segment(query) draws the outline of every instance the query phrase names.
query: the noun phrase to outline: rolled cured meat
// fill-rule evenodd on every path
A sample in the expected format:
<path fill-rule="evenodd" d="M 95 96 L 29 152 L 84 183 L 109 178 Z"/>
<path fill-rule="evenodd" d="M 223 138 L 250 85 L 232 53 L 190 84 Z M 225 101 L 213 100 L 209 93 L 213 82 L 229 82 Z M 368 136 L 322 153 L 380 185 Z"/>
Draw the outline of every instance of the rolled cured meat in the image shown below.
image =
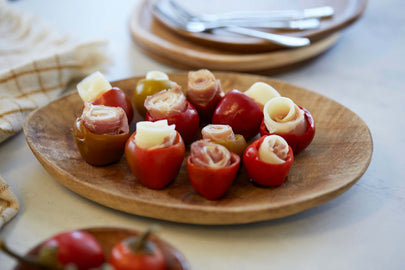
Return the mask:
<path fill-rule="evenodd" d="M 289 147 L 288 143 L 281 137 L 277 135 L 270 135 L 265 137 L 260 146 L 258 150 L 259 159 L 263 161 L 264 162 L 271 164 L 279 164 L 284 163 L 287 158 Z"/>
<path fill-rule="evenodd" d="M 168 125 L 167 120 L 158 120 L 160 121 L 153 122 L 147 121 L 143 121 L 137 122 L 136 126 L 135 143 L 140 147 L 146 149 L 154 149 L 167 147 L 172 146 L 174 142 L 177 134 L 175 129 L 175 125 Z"/>
<path fill-rule="evenodd" d="M 113 107 L 101 105 L 94 105 L 89 103 L 85 103 L 81 118 L 85 127 L 91 132 L 97 134 L 109 134 L 113 135 L 125 133 L 129 133 L 129 129 L 128 120 L 126 114 L 121 107 Z"/>
<path fill-rule="evenodd" d="M 230 141 L 235 140 L 235 135 L 231 127 L 232 126 L 227 125 L 215 124 L 210 124 L 206 126 L 201 130 L 201 131 L 203 139 L 207 139 L 213 141 Z"/>
<path fill-rule="evenodd" d="M 163 90 L 153 95 L 146 98 L 144 105 L 148 112 L 152 117 L 157 119 L 167 117 L 184 112 L 187 107 L 187 103 L 186 98 L 182 91 L 180 87 L 174 87 L 173 89 Z"/>
<path fill-rule="evenodd" d="M 263 110 L 264 116 L 264 123 L 269 133 L 281 134 L 293 134 L 299 136 L 306 132 L 307 126 L 307 122 L 305 118 L 304 111 L 299 108 L 291 99 L 284 97 L 277 97 L 268 101 L 265 105 Z"/>
<path fill-rule="evenodd" d="M 189 100 L 197 104 L 204 105 L 208 104 L 212 100 L 218 95 L 223 95 L 222 87 L 220 81 L 216 79 L 212 72 L 206 69 L 202 69 L 197 71 L 190 71 L 188 74 L 188 83 L 187 96 Z"/>
<path fill-rule="evenodd" d="M 192 143 L 190 148 L 191 156 L 191 161 L 194 165 L 205 168 L 222 168 L 231 165 L 231 155 L 228 149 L 221 145 L 210 142 L 207 140 L 199 140 Z"/>

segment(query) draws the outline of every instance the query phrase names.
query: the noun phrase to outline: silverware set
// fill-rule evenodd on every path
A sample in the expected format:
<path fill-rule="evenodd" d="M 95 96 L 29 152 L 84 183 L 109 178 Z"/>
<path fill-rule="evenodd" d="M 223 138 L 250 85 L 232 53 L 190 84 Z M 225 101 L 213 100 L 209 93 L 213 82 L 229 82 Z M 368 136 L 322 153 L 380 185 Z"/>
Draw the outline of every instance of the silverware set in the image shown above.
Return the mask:
<path fill-rule="evenodd" d="M 334 13 L 334 9 L 329 6 L 325 6 L 300 10 L 283 10 L 261 11 L 238 11 L 226 13 L 210 14 L 194 15 L 174 0 L 161 0 L 152 2 L 152 9 L 157 16 L 183 30 L 193 33 L 197 33 L 201 32 L 210 33 L 212 30 L 220 28 L 233 33 L 264 39 L 275 44 L 286 47 L 301 47 L 310 45 L 310 40 L 305 37 L 297 37 L 280 34 L 276 34 L 265 31 L 261 31 L 253 28 L 274 29 L 278 29 L 294 31 L 300 31 L 319 28 L 322 19 L 331 17 Z"/>

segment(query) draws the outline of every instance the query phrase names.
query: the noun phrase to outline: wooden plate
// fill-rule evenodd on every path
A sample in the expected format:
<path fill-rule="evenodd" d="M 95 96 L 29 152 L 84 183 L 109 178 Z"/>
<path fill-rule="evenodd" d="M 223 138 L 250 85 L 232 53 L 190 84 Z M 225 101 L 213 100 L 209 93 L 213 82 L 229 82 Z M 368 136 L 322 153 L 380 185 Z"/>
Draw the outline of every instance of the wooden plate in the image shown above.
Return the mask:
<path fill-rule="evenodd" d="M 130 236 L 136 236 L 140 235 L 140 232 L 136 230 L 123 228 L 103 227 L 96 227 L 94 228 L 80 229 L 93 235 L 100 244 L 101 245 L 107 260 L 112 249 L 114 245 Z M 164 255 L 167 265 L 167 270 L 189 270 L 190 266 L 184 256 L 175 248 L 165 241 L 154 235 L 149 239 L 152 241 L 161 249 Z M 35 247 L 31 249 L 28 253 L 30 255 L 34 255 L 38 254 L 40 248 L 43 243 L 40 243 Z M 33 268 L 22 265 L 17 265 L 13 270 L 31 270 L 35 268 Z"/>
<path fill-rule="evenodd" d="M 328 36 L 347 27 L 357 20 L 364 12 L 367 4 L 367 0 L 339 0 L 341 1 L 329 0 L 318 1 L 310 0 L 303 0 L 299 1 L 291 0 L 287 1 L 269 0 L 256 0 L 254 4 L 244 0 L 240 0 L 224 1 L 219 5 L 213 1 L 211 5 L 209 0 L 205 1 L 175 0 L 180 4 L 194 14 L 208 14 L 223 13 L 242 10 L 244 11 L 255 10 L 259 10 L 263 11 L 268 10 L 299 9 L 310 8 L 322 6 L 330 6 L 334 8 L 335 14 L 329 18 L 322 19 L 320 28 L 302 31 L 295 31 L 260 29 L 262 31 L 300 37 L 307 37 L 313 42 L 323 39 Z M 179 35 L 196 43 L 202 44 L 226 51 L 249 53 L 266 52 L 284 48 L 260 39 L 230 33 L 221 29 L 215 29 L 209 33 L 205 32 L 201 33 L 193 33 L 183 30 L 173 23 L 155 13 L 149 4 L 149 11 L 163 26 Z M 168 0 L 150 0 L 145 3 L 157 2 L 166 1 Z M 147 10 L 142 11 L 147 13 Z"/>
<path fill-rule="evenodd" d="M 321 95 L 287 83 L 258 76 L 234 73 L 214 73 L 221 81 L 226 91 L 236 88 L 244 91 L 255 82 L 260 81 L 269 83 L 283 95 L 291 98 L 298 104 L 308 109 L 314 117 L 316 126 L 316 135 L 311 145 L 296 157 L 287 180 L 280 188 L 259 188 L 250 183 L 242 169 L 230 190 L 221 200 L 209 201 L 196 193 L 189 182 L 184 164 L 177 178 L 164 190 L 151 190 L 142 186 L 130 172 L 124 157 L 118 163 L 105 167 L 94 167 L 86 163 L 81 157 L 76 147 L 72 133 L 73 122 L 80 113 L 82 102 L 76 93 L 63 97 L 30 114 L 24 122 L 24 130 L 28 144 L 35 155 L 44 167 L 55 179 L 68 188 L 82 196 L 106 206 L 133 214 L 178 222 L 200 224 L 239 224 L 278 218 L 290 215 L 321 204 L 334 198 L 350 188 L 361 176 L 369 165 L 372 153 L 372 141 L 368 127 L 358 116 L 343 106 Z M 140 77 L 118 81 L 113 83 L 131 95 L 134 87 Z M 172 80 L 185 87 L 187 80 L 187 73 L 174 73 L 169 75 Z M 135 121 L 140 119 L 140 115 L 135 115 Z"/>
<path fill-rule="evenodd" d="M 135 9 L 130 19 L 130 29 L 133 39 L 146 54 L 155 59 L 168 65 L 183 69 L 192 69 L 207 68 L 213 70 L 262 73 L 268 74 L 281 72 L 301 65 L 318 56 L 335 44 L 340 34 L 336 32 L 321 39 L 306 47 L 295 49 L 287 49 L 275 51 L 258 53 L 240 52 L 232 52 L 232 46 L 227 46 L 226 51 L 220 48 L 204 46 L 205 44 L 198 43 L 170 31 L 155 19 L 147 6 L 147 2 L 143 2 L 140 7 Z"/>

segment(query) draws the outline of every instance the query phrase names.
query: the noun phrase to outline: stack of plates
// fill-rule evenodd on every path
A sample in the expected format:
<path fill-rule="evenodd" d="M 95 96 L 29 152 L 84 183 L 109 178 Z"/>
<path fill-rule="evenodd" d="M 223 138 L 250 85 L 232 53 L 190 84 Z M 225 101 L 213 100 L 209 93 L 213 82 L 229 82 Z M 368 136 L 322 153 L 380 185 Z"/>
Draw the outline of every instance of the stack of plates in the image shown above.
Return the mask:
<path fill-rule="evenodd" d="M 311 0 L 291 1 L 289 8 L 295 4 L 295 8 L 300 9 L 327 5 L 333 7 L 335 11 L 335 16 L 322 20 L 320 27 L 315 30 L 276 32 L 292 36 L 305 37 L 311 39 L 311 45 L 306 47 L 291 49 L 282 48 L 264 40 L 228 33 L 220 28 L 210 33 L 190 33 L 182 30 L 161 19 L 152 11 L 151 2 L 160 0 L 146 0 L 132 12 L 130 20 L 130 28 L 133 39 L 149 56 L 171 66 L 187 69 L 207 68 L 213 70 L 219 70 L 262 73 L 274 73 L 283 71 L 303 64 L 329 49 L 338 39 L 340 30 L 350 25 L 360 17 L 365 9 L 368 0 L 343 0 L 335 1 L 331 0 L 315 1 Z M 193 7 L 193 1 L 199 13 L 212 12 L 213 6 L 207 1 L 200 1 L 196 0 L 184 2 L 177 0 L 182 4 Z M 285 8 L 287 2 L 281 1 L 266 1 L 266 7 L 273 9 L 280 5 L 279 10 Z M 247 1 L 240 1 L 234 0 L 231 5 L 235 6 L 248 5 Z M 217 4 L 225 5 L 226 1 L 213 1 Z M 200 3 L 205 3 L 206 10 L 201 10 L 205 7 Z"/>

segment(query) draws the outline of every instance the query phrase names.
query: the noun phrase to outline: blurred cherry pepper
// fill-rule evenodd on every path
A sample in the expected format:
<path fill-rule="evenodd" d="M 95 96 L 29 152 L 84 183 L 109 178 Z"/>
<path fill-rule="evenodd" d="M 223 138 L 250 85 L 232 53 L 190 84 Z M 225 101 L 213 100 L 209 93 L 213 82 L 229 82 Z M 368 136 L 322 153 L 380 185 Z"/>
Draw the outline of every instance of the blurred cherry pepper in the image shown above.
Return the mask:
<path fill-rule="evenodd" d="M 210 142 L 207 140 L 199 140 L 191 144 L 191 153 L 187 160 L 187 170 L 188 176 L 193 187 L 196 191 L 207 199 L 212 200 L 220 199 L 230 188 L 235 178 L 239 168 L 240 162 L 240 157 L 236 154 L 231 152 L 221 145 Z"/>
<path fill-rule="evenodd" d="M 223 124 L 231 126 L 235 134 L 242 134 L 247 142 L 259 133 L 260 125 L 263 119 L 263 112 L 253 99 L 235 89 L 225 94 L 225 95 L 218 104 L 213 115 L 212 122 L 214 124 Z"/>
<path fill-rule="evenodd" d="M 231 152 L 235 153 L 242 157 L 243 153 L 247 146 L 246 140 L 242 135 L 238 134 L 234 134 L 232 128 L 228 125 L 220 125 L 210 124 L 206 126 L 201 130 L 203 139 L 207 139 L 213 142 L 221 145 L 227 148 Z"/>
<path fill-rule="evenodd" d="M 151 96 L 148 96 L 145 101 L 145 107 L 147 110 L 145 121 L 155 121 L 165 119 L 167 120 L 169 125 L 174 123 L 176 129 L 180 134 L 184 142 L 187 144 L 191 142 L 199 130 L 199 115 L 195 108 L 186 99 L 179 86 L 168 90 L 163 90 Z"/>
<path fill-rule="evenodd" d="M 74 264 L 76 270 L 86 270 L 95 269 L 105 263 L 105 258 L 102 247 L 94 237 L 93 235 L 84 231 L 76 230 L 60 233 L 45 241 L 41 248 L 53 248 L 57 250 L 56 253 L 57 261 L 62 265 Z"/>
<path fill-rule="evenodd" d="M 137 123 L 137 129 L 128 140 L 125 147 L 125 154 L 129 168 L 135 176 L 137 180 L 145 186 L 152 189 L 162 189 L 177 177 L 185 155 L 185 146 L 181 136 L 174 128 L 174 125 L 168 126 L 166 119 L 154 122 L 143 121 Z"/>
<path fill-rule="evenodd" d="M 219 101 L 220 101 L 224 94 L 220 81 L 216 79 L 213 73 L 206 69 L 202 69 L 195 71 L 190 71 L 188 74 L 188 84 L 186 94 L 187 98 L 199 113 L 200 121 L 204 123 L 210 122 L 214 111 Z"/>
<path fill-rule="evenodd" d="M 114 269 L 115 270 L 162 270 L 166 269 L 166 262 L 163 253 L 159 247 L 153 242 L 148 239 L 150 237 L 151 231 L 149 230 L 137 237 L 130 237 L 118 243 L 112 248 L 110 256 L 109 262 Z"/>
<path fill-rule="evenodd" d="M 271 100 L 265 105 L 264 110 L 265 115 L 260 127 L 260 135 L 266 135 L 275 134 L 284 138 L 291 147 L 294 153 L 297 154 L 304 150 L 313 140 L 315 133 L 315 127 L 314 120 L 309 111 L 293 103 L 290 99 L 283 97 L 279 97 Z M 269 127 L 273 131 L 269 133 Z M 284 118 L 280 117 L 281 114 Z"/>
<path fill-rule="evenodd" d="M 158 71 L 151 71 L 146 74 L 145 78 L 138 81 L 136 86 L 134 90 L 133 98 L 133 102 L 137 111 L 143 118 L 146 114 L 146 109 L 144 106 L 145 98 L 166 89 L 170 89 L 176 86 L 177 84 L 169 79 L 166 73 Z"/>
<path fill-rule="evenodd" d="M 246 173 L 253 182 L 262 186 L 280 186 L 286 178 L 292 165 L 294 159 L 292 150 L 285 140 L 279 136 L 275 135 L 270 135 L 268 136 L 263 136 L 255 141 L 247 147 L 243 156 L 243 165 Z"/>
<path fill-rule="evenodd" d="M 125 112 L 127 116 L 128 121 L 130 124 L 133 118 L 133 110 L 132 105 L 130 99 L 126 94 L 126 93 L 119 88 L 117 87 L 113 87 L 113 88 L 103 93 L 98 97 L 95 100 L 88 102 L 95 105 L 102 105 L 114 107 L 121 107 Z"/>
<path fill-rule="evenodd" d="M 77 147 L 81 155 L 85 161 L 92 165 L 101 166 L 119 161 L 124 152 L 125 144 L 130 135 L 128 121 L 125 113 L 121 107 L 112 107 L 101 105 L 93 105 L 86 102 L 82 115 L 76 119 L 73 127 L 73 131 Z"/>

